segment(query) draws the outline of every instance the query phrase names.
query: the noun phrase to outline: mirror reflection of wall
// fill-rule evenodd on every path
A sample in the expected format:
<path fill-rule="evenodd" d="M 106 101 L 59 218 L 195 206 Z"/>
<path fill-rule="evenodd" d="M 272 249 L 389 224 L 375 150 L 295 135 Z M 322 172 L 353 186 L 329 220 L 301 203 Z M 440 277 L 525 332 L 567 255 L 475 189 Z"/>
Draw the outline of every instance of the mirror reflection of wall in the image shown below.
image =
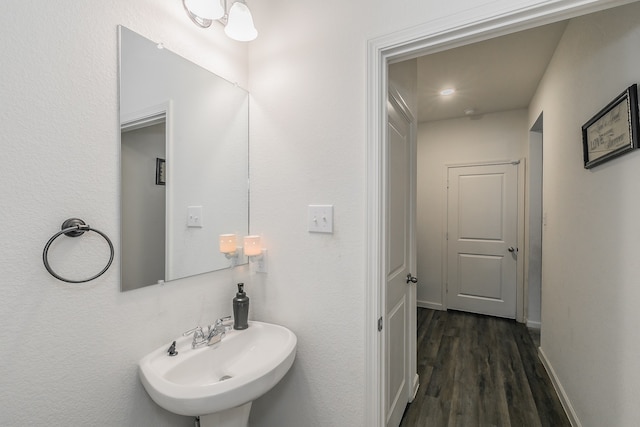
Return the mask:
<path fill-rule="evenodd" d="M 248 233 L 248 92 L 175 54 L 128 29 L 120 26 L 120 101 L 121 133 L 122 291 L 230 267 L 230 262 L 218 249 L 219 234 L 234 233 L 241 236 Z M 164 185 L 159 180 L 158 158 L 164 160 Z"/>
<path fill-rule="evenodd" d="M 166 126 L 164 121 L 159 123 L 132 130 L 124 130 L 121 135 L 121 166 L 122 182 L 127 184 L 122 186 L 122 281 L 121 290 L 135 289 L 137 284 L 150 284 L 165 280 L 165 226 L 166 218 L 165 211 L 166 199 L 165 186 L 151 179 L 156 173 L 156 159 L 165 159 Z"/>

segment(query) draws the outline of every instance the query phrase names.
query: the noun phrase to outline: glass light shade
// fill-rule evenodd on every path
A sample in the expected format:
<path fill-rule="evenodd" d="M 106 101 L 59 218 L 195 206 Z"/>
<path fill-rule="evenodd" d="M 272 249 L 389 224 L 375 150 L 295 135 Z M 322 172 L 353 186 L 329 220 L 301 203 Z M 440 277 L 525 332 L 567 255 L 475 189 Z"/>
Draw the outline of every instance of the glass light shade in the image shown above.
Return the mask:
<path fill-rule="evenodd" d="M 256 235 L 253 235 L 244 237 L 244 254 L 247 256 L 256 256 L 262 254 L 261 241 L 260 236 Z"/>
<path fill-rule="evenodd" d="M 237 239 L 235 234 L 224 234 L 219 236 L 219 240 L 220 248 L 220 252 L 227 254 L 236 252 L 237 243 Z"/>
<path fill-rule="evenodd" d="M 223 17 L 225 13 L 225 11 L 220 2 L 220 0 L 185 0 L 185 5 L 190 12 L 200 18 L 211 20 L 219 19 Z"/>
<path fill-rule="evenodd" d="M 233 3 L 230 9 L 228 17 L 228 21 L 224 31 L 231 38 L 238 41 L 250 41 L 255 39 L 258 33 L 254 25 L 252 16 L 250 10 L 244 3 L 238 1 Z"/>

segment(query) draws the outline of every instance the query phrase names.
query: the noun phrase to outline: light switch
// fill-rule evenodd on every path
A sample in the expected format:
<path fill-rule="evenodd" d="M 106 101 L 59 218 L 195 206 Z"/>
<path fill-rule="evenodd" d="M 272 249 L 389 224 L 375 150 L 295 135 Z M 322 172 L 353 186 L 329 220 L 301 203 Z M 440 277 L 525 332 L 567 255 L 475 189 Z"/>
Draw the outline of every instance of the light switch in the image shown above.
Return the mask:
<path fill-rule="evenodd" d="M 189 206 L 187 214 L 188 214 L 187 219 L 187 227 L 203 227 L 202 218 L 202 206 Z"/>
<path fill-rule="evenodd" d="M 327 233 L 333 233 L 333 205 L 308 205 L 308 232 Z"/>

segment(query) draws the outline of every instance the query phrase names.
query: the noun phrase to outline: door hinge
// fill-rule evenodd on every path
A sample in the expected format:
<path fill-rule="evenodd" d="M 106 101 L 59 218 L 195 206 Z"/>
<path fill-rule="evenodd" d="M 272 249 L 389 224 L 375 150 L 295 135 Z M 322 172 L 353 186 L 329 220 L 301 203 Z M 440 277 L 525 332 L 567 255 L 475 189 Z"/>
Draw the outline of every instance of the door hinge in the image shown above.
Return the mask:
<path fill-rule="evenodd" d="M 449 241 L 448 240 L 448 236 L 449 238 L 448 233 L 447 231 L 445 234 L 445 240 Z"/>
<path fill-rule="evenodd" d="M 383 317 L 380 317 L 378 320 L 377 325 L 378 331 L 382 331 L 383 327 Z"/>

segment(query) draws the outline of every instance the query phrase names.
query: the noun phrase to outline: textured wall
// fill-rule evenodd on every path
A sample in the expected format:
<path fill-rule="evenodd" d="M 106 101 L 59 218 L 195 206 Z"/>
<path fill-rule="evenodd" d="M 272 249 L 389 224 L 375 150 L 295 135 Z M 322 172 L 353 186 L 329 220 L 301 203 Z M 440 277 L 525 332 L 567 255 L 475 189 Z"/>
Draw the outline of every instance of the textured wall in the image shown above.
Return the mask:
<path fill-rule="evenodd" d="M 197 28 L 185 16 L 180 2 L 134 1 L 61 1 L 51 2 L 7 0 L 0 4 L 2 75 L 0 86 L 1 158 L 0 217 L 6 226 L 0 247 L 0 275 L 2 283 L 0 340 L 5 349 L 0 368 L 0 425 L 68 426 L 75 425 L 134 426 L 193 426 L 189 418 L 175 416 L 157 407 L 147 396 L 137 378 L 137 362 L 141 356 L 198 323 L 203 323 L 230 312 L 234 281 L 228 272 L 201 276 L 179 282 L 123 293 L 119 292 L 119 255 L 106 275 L 88 284 L 70 285 L 56 280 L 45 271 L 41 257 L 43 246 L 67 217 L 78 216 L 109 235 L 119 249 L 119 183 L 118 74 L 117 24 L 123 24 L 167 46 L 219 74 L 247 86 L 246 49 L 242 44 L 228 42 L 220 30 L 206 32 Z M 98 237 L 86 236 L 79 241 L 63 242 L 51 251 L 53 264 L 77 278 L 98 272 L 107 260 L 107 248 Z"/>

